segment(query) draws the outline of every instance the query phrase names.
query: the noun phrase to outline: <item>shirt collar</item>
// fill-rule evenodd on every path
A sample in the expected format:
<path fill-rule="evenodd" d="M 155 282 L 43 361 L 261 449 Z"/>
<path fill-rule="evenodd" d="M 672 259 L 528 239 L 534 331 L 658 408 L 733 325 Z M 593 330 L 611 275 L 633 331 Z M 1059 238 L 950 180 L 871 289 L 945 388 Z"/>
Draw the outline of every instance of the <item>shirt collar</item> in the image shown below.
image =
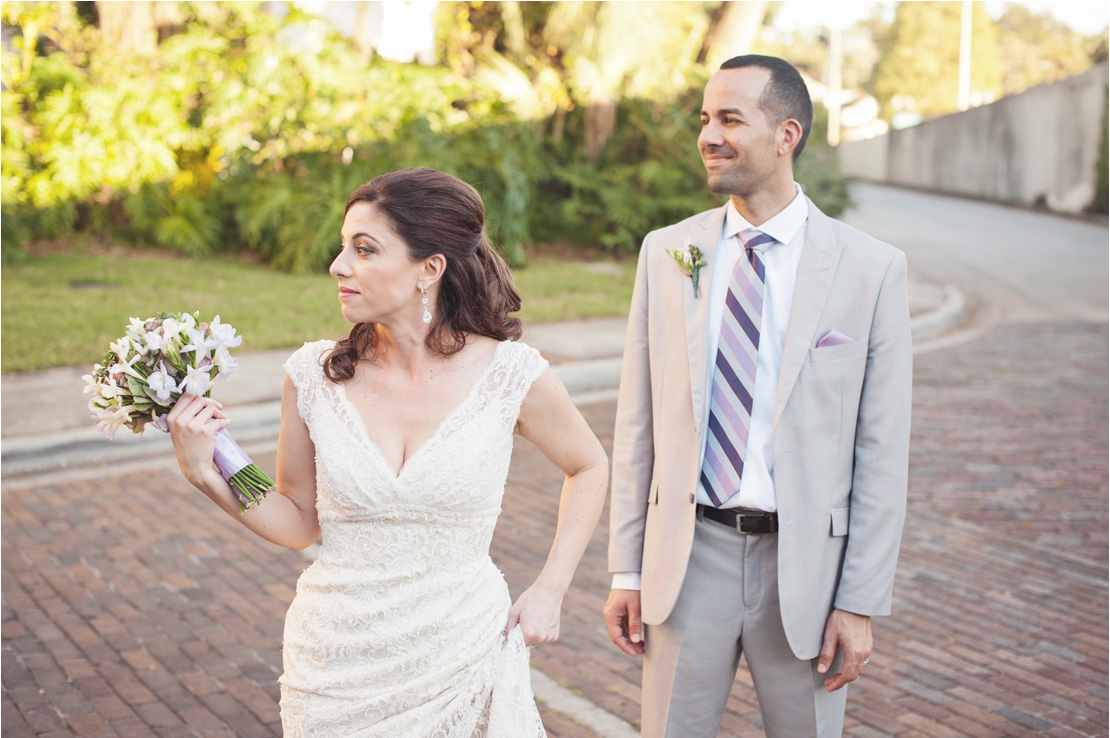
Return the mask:
<path fill-rule="evenodd" d="M 757 228 L 762 232 L 785 244 L 791 241 L 808 218 L 808 205 L 799 185 L 795 182 L 796 195 L 788 205 Z M 727 207 L 723 233 L 725 238 L 736 236 L 742 231 L 753 227 L 738 211 L 730 198 Z"/>

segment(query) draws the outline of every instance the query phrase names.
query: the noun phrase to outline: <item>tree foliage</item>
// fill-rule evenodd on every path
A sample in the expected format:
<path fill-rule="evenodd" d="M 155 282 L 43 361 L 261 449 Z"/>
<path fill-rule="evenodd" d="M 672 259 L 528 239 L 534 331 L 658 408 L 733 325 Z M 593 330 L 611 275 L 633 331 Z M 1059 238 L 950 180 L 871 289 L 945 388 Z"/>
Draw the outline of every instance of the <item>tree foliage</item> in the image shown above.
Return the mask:
<path fill-rule="evenodd" d="M 894 96 L 912 96 L 913 110 L 925 118 L 940 116 L 958 110 L 959 64 L 961 24 L 961 2 L 902 2 L 897 5 L 894 20 L 883 39 L 880 55 L 874 74 L 873 93 L 880 103 L 883 117 L 889 120 L 895 111 Z M 982 2 L 974 2 L 972 16 L 971 89 L 992 98 L 1002 94 L 1002 68 L 997 26 L 984 10 Z"/>
<path fill-rule="evenodd" d="M 1047 12 L 1035 13 L 1025 6 L 1017 3 L 1008 3 L 998 22 L 1001 44 L 1001 56 L 1003 68 L 1003 90 L 1005 94 L 1015 94 L 1035 86 L 1059 80 L 1079 73 L 1090 67 L 1100 41 L 1099 36 L 1084 36 L 1054 18 Z"/>
<path fill-rule="evenodd" d="M 156 53 L 147 56 L 104 41 L 94 15 L 77 17 L 68 3 L 3 3 L 3 22 L 19 30 L 3 60 L 2 117 L 0 121 L 4 259 L 19 257 L 19 243 L 78 230 L 107 231 L 131 241 L 197 254 L 250 249 L 275 266 L 292 271 L 317 270 L 331 258 L 348 192 L 378 173 L 408 166 L 432 166 L 472 182 L 485 197 L 491 232 L 510 260 L 520 264 L 532 240 L 562 238 L 618 250 L 635 248 L 646 231 L 720 201 L 708 193 L 695 144 L 704 67 L 699 65 L 711 3 L 645 5 L 638 21 L 608 3 L 442 3 L 440 33 L 446 63 L 430 67 L 367 59 L 366 50 L 331 29 L 315 50 L 281 40 L 294 27 L 324 27 L 298 9 L 279 19 L 261 11 L 258 3 L 178 3 L 170 26 L 160 26 Z M 651 43 L 631 51 L 601 51 L 631 29 L 651 30 Z M 607 141 L 598 139 L 597 101 L 603 92 L 614 124 Z M 572 11 L 585 14 L 591 33 L 570 34 Z M 840 177 L 832 166 L 813 176 L 832 184 Z"/>

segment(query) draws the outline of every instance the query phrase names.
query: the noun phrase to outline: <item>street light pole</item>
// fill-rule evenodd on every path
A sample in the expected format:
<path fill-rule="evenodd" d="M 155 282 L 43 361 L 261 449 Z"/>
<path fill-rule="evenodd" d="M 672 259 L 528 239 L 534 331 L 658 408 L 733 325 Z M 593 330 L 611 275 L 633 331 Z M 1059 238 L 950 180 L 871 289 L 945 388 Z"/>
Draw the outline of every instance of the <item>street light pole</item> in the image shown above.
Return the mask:
<path fill-rule="evenodd" d="M 972 42 L 972 0 L 962 0 L 960 44 L 958 79 L 958 109 L 965 112 L 969 107 Z"/>
<path fill-rule="evenodd" d="M 839 27 L 829 28 L 829 81 L 826 96 L 826 105 L 828 112 L 828 128 L 827 141 L 830 146 L 838 146 L 840 139 L 841 117 L 841 83 L 842 60 L 841 32 Z"/>

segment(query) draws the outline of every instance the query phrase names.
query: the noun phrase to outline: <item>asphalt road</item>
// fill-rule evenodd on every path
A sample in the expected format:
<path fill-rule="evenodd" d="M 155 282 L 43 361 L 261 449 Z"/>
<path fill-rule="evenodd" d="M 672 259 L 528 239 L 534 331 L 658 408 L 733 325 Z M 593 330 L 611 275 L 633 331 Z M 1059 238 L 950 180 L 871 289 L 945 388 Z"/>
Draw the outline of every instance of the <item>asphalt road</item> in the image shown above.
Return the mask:
<path fill-rule="evenodd" d="M 911 271 L 937 282 L 954 284 L 974 303 L 994 311 L 1006 321 L 1076 320 L 1086 322 L 1106 322 L 1108 311 L 1108 230 L 1106 222 L 1053 215 L 988 203 L 862 183 L 852 189 L 858 206 L 844 217 L 845 221 L 905 251 Z"/>

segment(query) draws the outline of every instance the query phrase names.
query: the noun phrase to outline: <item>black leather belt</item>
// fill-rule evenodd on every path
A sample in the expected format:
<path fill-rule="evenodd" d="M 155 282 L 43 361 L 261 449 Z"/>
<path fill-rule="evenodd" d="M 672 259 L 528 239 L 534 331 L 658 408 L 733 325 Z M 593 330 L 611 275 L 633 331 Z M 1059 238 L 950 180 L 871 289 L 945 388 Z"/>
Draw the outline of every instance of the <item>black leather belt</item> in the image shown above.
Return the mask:
<path fill-rule="evenodd" d="M 741 533 L 750 534 L 765 534 L 776 533 L 779 528 L 778 524 L 777 513 L 739 509 L 724 509 L 698 504 L 697 509 L 699 514 L 705 518 L 734 528 Z"/>

